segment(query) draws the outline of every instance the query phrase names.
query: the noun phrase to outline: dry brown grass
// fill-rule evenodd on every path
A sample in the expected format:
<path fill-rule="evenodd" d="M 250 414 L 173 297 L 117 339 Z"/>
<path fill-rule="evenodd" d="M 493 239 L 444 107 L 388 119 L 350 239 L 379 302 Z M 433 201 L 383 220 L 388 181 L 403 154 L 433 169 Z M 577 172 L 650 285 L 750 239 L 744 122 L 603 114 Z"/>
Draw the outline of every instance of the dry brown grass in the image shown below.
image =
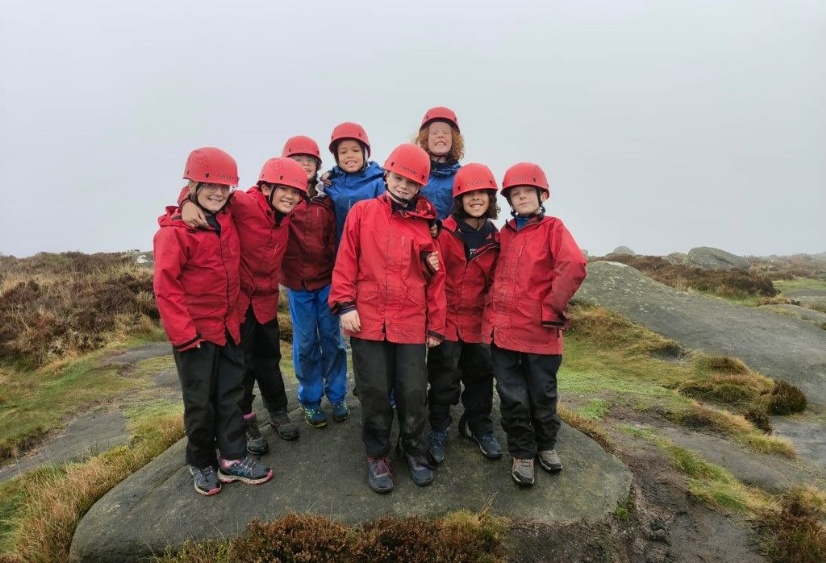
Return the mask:
<path fill-rule="evenodd" d="M 41 253 L 31 258 L 19 259 L 4 256 L 0 257 L 0 269 L 3 273 L 0 279 L 0 353 L 6 359 L 32 368 L 44 365 L 52 361 L 73 357 L 100 348 L 120 335 L 148 334 L 153 330 L 159 318 L 152 291 L 152 270 L 135 264 L 133 256 L 120 254 L 99 254 L 89 255 L 78 253 L 55 254 Z"/>
<path fill-rule="evenodd" d="M 767 510 L 758 515 L 758 525 L 762 533 L 762 541 L 765 552 L 771 561 L 777 563 L 821 563 L 826 560 L 826 528 L 823 523 L 826 516 L 823 504 L 822 494 L 804 490 L 794 490 L 783 496 L 779 510 Z"/>

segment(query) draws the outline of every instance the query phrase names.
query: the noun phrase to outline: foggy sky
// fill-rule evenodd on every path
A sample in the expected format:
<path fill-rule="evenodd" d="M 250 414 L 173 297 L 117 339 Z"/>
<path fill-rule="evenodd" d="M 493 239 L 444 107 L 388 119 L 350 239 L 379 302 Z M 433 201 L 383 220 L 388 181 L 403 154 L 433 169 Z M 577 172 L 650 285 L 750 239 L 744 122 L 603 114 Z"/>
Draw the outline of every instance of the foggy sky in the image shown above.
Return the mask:
<path fill-rule="evenodd" d="M 243 190 L 254 183 L 265 159 L 279 155 L 286 138 L 308 134 L 321 144 L 325 169 L 334 163 L 326 148 L 333 125 L 354 120 L 366 128 L 379 165 L 397 144 L 411 140 L 427 108 L 444 104 L 457 112 L 467 146 L 463 163 L 482 162 L 490 166 L 500 181 L 510 164 L 530 160 L 544 167 L 552 187 L 547 213 L 562 218 L 582 248 L 597 256 L 625 244 L 640 254 L 663 255 L 711 245 L 743 256 L 826 252 L 826 3 L 815 0 L 763 1 L 660 0 L 468 2 L 283 2 L 144 0 L 139 2 L 0 0 L 0 188 L 3 194 L 0 227 L 0 253 L 24 257 L 40 252 L 149 250 L 163 207 L 175 202 L 187 153 L 200 146 L 220 146 L 238 160 Z"/>

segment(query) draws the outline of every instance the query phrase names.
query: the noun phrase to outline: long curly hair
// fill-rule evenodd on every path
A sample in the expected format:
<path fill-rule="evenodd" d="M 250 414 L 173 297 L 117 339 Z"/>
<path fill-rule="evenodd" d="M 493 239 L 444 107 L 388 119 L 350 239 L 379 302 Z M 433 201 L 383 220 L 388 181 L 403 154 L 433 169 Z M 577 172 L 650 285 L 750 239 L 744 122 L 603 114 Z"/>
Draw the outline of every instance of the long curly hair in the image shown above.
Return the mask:
<path fill-rule="evenodd" d="M 452 143 L 451 148 L 446 157 L 448 161 L 459 162 L 464 156 L 464 139 L 460 132 L 456 128 L 449 124 L 451 128 L 452 138 Z M 417 135 L 412 141 L 418 145 L 430 154 L 428 150 L 429 122 L 425 127 L 421 128 Z"/>

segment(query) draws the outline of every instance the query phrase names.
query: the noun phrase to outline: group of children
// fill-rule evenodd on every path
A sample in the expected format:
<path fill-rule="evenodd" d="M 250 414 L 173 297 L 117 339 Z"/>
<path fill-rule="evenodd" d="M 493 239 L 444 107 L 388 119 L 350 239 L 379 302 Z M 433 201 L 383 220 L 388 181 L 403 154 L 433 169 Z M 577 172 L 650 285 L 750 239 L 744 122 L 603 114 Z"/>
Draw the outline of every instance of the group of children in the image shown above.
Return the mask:
<path fill-rule="evenodd" d="M 543 204 L 550 195 L 547 179 L 538 164 L 518 163 L 507 170 L 501 189 L 514 214 L 499 233 L 496 228 L 498 183 L 489 168 L 481 164 L 460 165 L 465 143 L 454 111 L 440 106 L 426 112 L 415 141 L 395 148 L 382 167 L 370 160 L 370 143 L 363 126 L 348 122 L 335 126 L 328 146 L 336 165 L 318 179 L 322 161 L 318 145 L 307 136 L 291 137 L 279 157 L 266 161 L 256 185 L 245 192 L 231 190 L 239 181 L 233 157 L 216 147 L 193 150 L 188 159 L 177 207 L 168 207 L 155 238 L 155 292 L 161 319 L 173 347 L 184 399 L 187 457 L 196 491 L 207 496 L 220 492 L 222 482 L 264 483 L 274 474 L 255 457 L 269 451 L 251 408 L 256 381 L 272 425 L 283 440 L 299 438 L 298 424 L 289 417 L 280 360 L 277 308 L 279 283 L 287 287 L 293 333 L 293 360 L 304 421 L 317 429 L 329 423 L 321 402 L 326 395 L 334 422 L 343 422 L 350 416 L 346 400 L 346 354 L 341 329 L 349 336 L 371 490 L 384 494 L 395 487 L 389 458 L 393 418 L 399 420 L 399 441 L 413 482 L 421 486 L 431 484 L 446 452 L 453 404 L 464 404 L 458 432 L 476 442 L 485 458 L 500 459 L 503 452 L 494 432 L 491 414 L 495 379 L 514 480 L 521 485 L 534 484 L 534 459 L 550 473 L 563 469 L 555 447 L 558 428 L 556 376 L 562 357 L 562 332 L 568 325 L 566 306 L 584 278 L 586 260 L 561 220 L 545 215 Z"/>

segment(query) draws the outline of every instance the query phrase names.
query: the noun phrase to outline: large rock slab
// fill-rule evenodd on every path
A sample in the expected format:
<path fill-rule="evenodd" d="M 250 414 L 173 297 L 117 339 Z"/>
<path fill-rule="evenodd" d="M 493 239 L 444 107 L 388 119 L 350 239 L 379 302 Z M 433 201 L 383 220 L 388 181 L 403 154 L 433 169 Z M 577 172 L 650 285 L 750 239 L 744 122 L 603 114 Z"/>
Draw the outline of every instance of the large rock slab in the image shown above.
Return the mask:
<path fill-rule="evenodd" d="M 750 265 L 749 261 L 744 258 L 730 253 L 723 250 L 710 247 L 698 247 L 691 249 L 688 253 L 688 259 L 690 263 L 701 268 L 726 270 L 735 269 L 745 270 L 749 269 Z"/>
<path fill-rule="evenodd" d="M 360 523 L 386 516 L 437 516 L 461 509 L 477 512 L 488 506 L 493 514 L 531 519 L 542 522 L 593 521 L 602 519 L 627 498 L 632 477 L 626 467 L 587 436 L 563 424 L 557 448 L 566 468 L 555 476 L 538 469 L 535 486 L 522 490 L 511 480 L 509 455 L 495 462 L 482 457 L 476 444 L 451 433 L 447 456 L 433 485 L 422 488 L 413 485 L 401 457 L 391 456 L 396 476 L 396 489 L 388 495 L 379 495 L 368 489 L 364 451 L 360 430 L 360 405 L 353 400 L 351 420 L 318 431 L 305 426 L 298 442 L 279 441 L 270 428 L 261 429 L 274 451 L 261 459 L 276 470 L 273 481 L 259 486 L 230 483 L 215 497 L 202 497 L 193 490 L 192 479 L 184 462 L 183 440 L 111 490 L 91 508 L 78 525 L 71 547 L 71 560 L 100 563 L 145 560 L 169 546 L 178 547 L 189 539 L 225 538 L 241 534 L 252 519 L 273 520 L 291 511 L 321 515 L 346 523 Z"/>
<path fill-rule="evenodd" d="M 621 313 L 635 322 L 676 341 L 687 348 L 703 350 L 707 353 L 737 357 L 743 360 L 752 368 L 770 377 L 791 382 L 805 392 L 813 411 L 820 412 L 826 411 L 826 332 L 810 322 L 760 309 L 734 305 L 720 299 L 682 292 L 652 280 L 633 268 L 619 263 L 599 261 L 588 263 L 588 275 L 575 298 L 588 302 L 592 302 Z"/>

